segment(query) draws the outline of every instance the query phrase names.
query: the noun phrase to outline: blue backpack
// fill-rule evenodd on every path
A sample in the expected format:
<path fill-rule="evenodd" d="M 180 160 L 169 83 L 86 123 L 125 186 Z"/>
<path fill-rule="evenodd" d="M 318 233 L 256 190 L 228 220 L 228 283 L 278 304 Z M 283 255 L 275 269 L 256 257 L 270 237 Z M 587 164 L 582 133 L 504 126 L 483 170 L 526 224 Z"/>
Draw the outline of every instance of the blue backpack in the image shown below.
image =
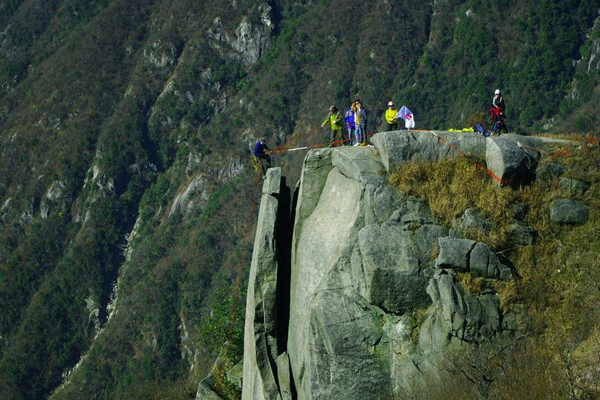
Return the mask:
<path fill-rule="evenodd" d="M 474 126 L 474 130 L 479 134 L 485 137 L 486 137 L 490 136 L 490 132 L 485 131 L 485 130 L 482 125 L 478 123 Z"/>

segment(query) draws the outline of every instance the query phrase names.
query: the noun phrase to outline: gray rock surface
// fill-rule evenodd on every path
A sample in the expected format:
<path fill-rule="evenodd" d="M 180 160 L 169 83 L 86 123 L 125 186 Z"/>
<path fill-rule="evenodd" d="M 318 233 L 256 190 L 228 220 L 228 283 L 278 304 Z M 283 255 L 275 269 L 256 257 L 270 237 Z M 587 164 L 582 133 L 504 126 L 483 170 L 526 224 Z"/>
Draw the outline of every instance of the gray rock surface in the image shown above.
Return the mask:
<path fill-rule="evenodd" d="M 557 178 L 564 174 L 564 168 L 558 164 L 552 163 L 549 163 L 540 165 L 536 172 L 536 180 L 542 184 L 547 186 L 551 183 L 554 178 Z"/>
<path fill-rule="evenodd" d="M 362 197 L 364 189 L 360 183 L 341 174 L 338 169 L 332 169 L 327 175 L 322 191 L 318 191 L 319 186 L 311 178 L 321 181 L 324 177 L 309 176 L 301 182 L 292 245 L 292 264 L 289 335 L 288 348 L 295 383 L 299 387 L 298 394 L 299 398 L 305 398 L 302 389 L 309 378 L 302 373 L 307 367 L 308 359 L 306 351 L 310 337 L 308 333 L 310 318 L 311 303 L 317 288 L 327 273 L 343 255 L 349 256 L 354 246 L 358 230 L 363 225 Z M 314 175 L 330 169 L 322 166 Z M 311 158 L 310 153 L 306 162 Z M 315 161 L 320 163 L 322 159 Z"/>
<path fill-rule="evenodd" d="M 310 320 L 306 375 L 303 379 L 298 398 L 303 398 L 319 400 L 353 398 L 361 399 L 380 398 L 375 396 L 391 396 L 388 367 L 382 357 L 378 357 L 379 345 L 383 336 L 382 321 L 383 313 L 372 307 L 361 297 L 346 289 L 333 272 L 319 288 L 313 302 Z"/>
<path fill-rule="evenodd" d="M 436 268 L 449 268 L 461 272 L 469 272 L 469 259 L 471 251 L 473 250 L 477 242 L 471 240 L 450 238 L 439 238 L 439 246 L 440 252 L 436 262 Z"/>
<path fill-rule="evenodd" d="M 382 184 L 385 179 L 385 170 L 382 164 L 377 158 L 375 149 L 368 147 L 339 147 L 331 150 L 332 154 L 332 165 L 337 168 L 344 176 L 365 184 Z"/>
<path fill-rule="evenodd" d="M 417 160 L 439 161 L 448 157 L 453 157 L 458 155 L 456 151 L 452 146 L 456 147 L 466 154 L 471 154 L 478 157 L 484 157 L 486 150 L 485 138 L 475 134 L 471 134 L 436 131 L 435 133 L 450 143 L 451 146 L 446 145 L 431 132 L 425 131 L 394 131 L 379 133 L 373 136 L 372 140 L 378 152 L 387 171 L 388 171 L 400 162 L 409 162 Z"/>
<path fill-rule="evenodd" d="M 188 213 L 193 210 L 195 205 L 200 205 L 201 207 L 210 199 L 206 191 L 208 186 L 205 181 L 202 175 L 198 175 L 187 185 L 185 189 L 176 196 L 173 202 L 169 215 L 179 212 Z"/>
<path fill-rule="evenodd" d="M 226 376 L 228 381 L 236 386 L 240 391 L 242 390 L 243 372 L 243 362 L 240 362 L 226 372 Z"/>
<path fill-rule="evenodd" d="M 270 168 L 267 173 L 264 183 L 251 265 L 247 296 L 244 346 L 243 397 L 259 400 L 264 399 L 280 399 L 278 379 L 272 365 L 279 354 L 276 341 L 277 315 L 277 293 L 278 265 L 276 255 L 276 226 L 279 203 L 278 195 L 281 190 L 281 168 Z"/>
<path fill-rule="evenodd" d="M 532 245 L 537 234 L 534 229 L 516 220 L 510 227 L 510 239 L 513 244 L 522 245 Z"/>
<path fill-rule="evenodd" d="M 429 301 L 429 297 L 426 292 L 427 280 L 421 268 L 423 255 L 419 252 L 414 240 L 413 232 L 403 230 L 401 225 L 386 223 L 381 226 L 375 224 L 366 226 L 359 233 L 360 252 L 362 257 L 366 286 L 366 298 L 369 303 L 394 313 L 399 314 L 427 307 Z"/>
<path fill-rule="evenodd" d="M 455 277 L 459 270 L 487 279 L 510 279 L 512 272 L 487 245 L 458 237 L 458 232 L 439 225 L 426 205 L 418 199 L 407 197 L 388 185 L 384 170 L 397 160 L 424 158 L 438 159 L 451 153 L 437 149 L 438 142 L 418 132 L 392 132 L 380 135 L 379 148 L 335 148 L 310 151 L 306 156 L 299 186 L 291 244 L 290 308 L 286 343 L 280 341 L 277 306 L 278 268 L 277 237 L 271 233 L 279 227 L 277 209 L 279 172 L 270 172 L 264 186 L 248 293 L 244 368 L 243 399 L 376 399 L 415 394 L 415 388 L 452 377 L 439 368 L 445 357 L 471 343 L 484 345 L 497 335 L 509 335 L 519 324 L 516 318 L 503 320 L 497 296 L 489 291 L 479 295 L 467 294 Z M 475 212 L 464 215 L 465 226 L 487 227 Z M 468 148 L 471 135 L 457 134 L 452 139 Z M 485 139 L 478 138 L 471 144 L 476 151 L 485 152 Z"/>
<path fill-rule="evenodd" d="M 585 182 L 569 178 L 560 177 L 558 182 L 559 188 L 560 188 L 572 194 L 577 195 L 582 195 L 590 188 L 590 184 Z"/>
<path fill-rule="evenodd" d="M 550 217 L 552 221 L 562 224 L 580 225 L 586 223 L 589 218 L 589 214 L 590 210 L 588 206 L 579 201 L 567 199 L 560 199 L 552 202 L 550 206 Z"/>
<path fill-rule="evenodd" d="M 72 197 L 68 192 L 66 184 L 61 181 L 54 181 L 46 193 L 40 204 L 40 214 L 42 219 L 46 219 L 49 217 L 51 212 L 62 213 L 66 212 L 72 203 Z"/>
<path fill-rule="evenodd" d="M 280 386 L 280 394 L 282 400 L 293 400 L 292 389 L 291 372 L 289 359 L 289 355 L 285 352 L 278 356 L 276 362 L 278 375 L 278 379 Z"/>
<path fill-rule="evenodd" d="M 198 387 L 196 394 L 195 400 L 224 400 L 225 398 L 215 392 L 215 386 L 216 379 L 211 375 L 201 381 Z"/>
<path fill-rule="evenodd" d="M 464 230 L 469 230 L 471 229 L 480 231 L 484 233 L 488 233 L 491 231 L 492 227 L 491 223 L 483 219 L 477 210 L 471 209 L 467 209 L 462 216 L 454 220 L 452 224 L 454 228 Z"/>
<path fill-rule="evenodd" d="M 485 342 L 501 329 L 501 315 L 497 297 L 492 294 L 485 294 L 476 296 L 465 293 L 461 286 L 456 281 L 453 275 L 441 270 L 430 280 L 428 291 L 434 302 L 433 308 L 437 308 L 438 312 L 430 312 L 422 327 L 426 330 L 420 331 L 419 344 L 433 351 L 441 349 L 455 338 L 470 342 Z"/>
<path fill-rule="evenodd" d="M 437 268 L 444 269 L 451 269 L 458 272 L 469 272 L 475 276 L 505 280 L 509 279 L 511 275 L 511 271 L 509 267 L 501 263 L 495 253 L 485 244 L 476 242 L 472 240 L 446 237 L 441 237 L 439 241 L 440 254 L 439 254 L 435 264 Z"/>
<path fill-rule="evenodd" d="M 486 158 L 487 168 L 491 170 L 501 185 L 519 185 L 527 183 L 532 180 L 535 175 L 535 171 L 537 164 L 537 160 L 534 154 L 518 146 L 516 141 L 509 137 L 502 136 L 498 137 L 490 137 L 486 138 Z"/>
<path fill-rule="evenodd" d="M 271 33 L 275 26 L 272 17 L 272 7 L 265 3 L 258 6 L 258 12 L 260 16 L 260 24 L 254 25 L 245 17 L 235 31 L 235 40 L 230 42 L 231 46 L 237 51 L 240 59 L 247 65 L 254 64 L 261 56 L 267 48 L 270 42 Z"/>

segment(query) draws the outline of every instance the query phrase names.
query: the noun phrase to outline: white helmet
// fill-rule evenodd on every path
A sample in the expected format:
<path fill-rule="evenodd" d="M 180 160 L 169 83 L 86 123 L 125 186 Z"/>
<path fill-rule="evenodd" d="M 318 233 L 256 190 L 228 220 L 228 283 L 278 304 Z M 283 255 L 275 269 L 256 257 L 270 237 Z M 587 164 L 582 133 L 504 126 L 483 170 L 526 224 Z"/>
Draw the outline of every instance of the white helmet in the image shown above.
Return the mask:
<path fill-rule="evenodd" d="M 501 93 L 499 89 L 496 89 L 495 91 L 495 95 L 500 95 Z"/>

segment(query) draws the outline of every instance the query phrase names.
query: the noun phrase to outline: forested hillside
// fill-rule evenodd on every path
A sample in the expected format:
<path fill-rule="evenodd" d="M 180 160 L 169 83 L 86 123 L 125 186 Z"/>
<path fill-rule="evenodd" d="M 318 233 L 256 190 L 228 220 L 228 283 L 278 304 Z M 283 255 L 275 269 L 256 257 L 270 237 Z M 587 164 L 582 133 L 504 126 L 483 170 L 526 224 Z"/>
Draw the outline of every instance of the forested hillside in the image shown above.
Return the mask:
<path fill-rule="evenodd" d="M 520 132 L 598 133 L 599 128 L 600 0 L 531 1 L 487 0 L 415 2 L 390 0 L 361 1 L 138 0 L 7 0 L 0 2 L 0 305 L 0 399 L 46 399 L 186 398 L 194 394 L 199 381 L 206 375 L 226 338 L 239 265 L 241 260 L 255 179 L 249 148 L 263 135 L 272 147 L 310 132 L 300 143 L 327 142 L 328 131 L 311 131 L 320 125 L 331 103 L 344 110 L 352 99 L 360 98 L 368 110 L 368 133 L 379 131 L 385 106 L 390 99 L 413 110 L 418 128 L 441 129 L 463 127 L 487 111 L 494 89 L 501 88 L 506 101 L 508 129 Z M 303 154 L 299 152 L 274 158 L 292 182 L 298 177 Z M 240 350 L 229 355 L 232 363 L 240 359 Z"/>

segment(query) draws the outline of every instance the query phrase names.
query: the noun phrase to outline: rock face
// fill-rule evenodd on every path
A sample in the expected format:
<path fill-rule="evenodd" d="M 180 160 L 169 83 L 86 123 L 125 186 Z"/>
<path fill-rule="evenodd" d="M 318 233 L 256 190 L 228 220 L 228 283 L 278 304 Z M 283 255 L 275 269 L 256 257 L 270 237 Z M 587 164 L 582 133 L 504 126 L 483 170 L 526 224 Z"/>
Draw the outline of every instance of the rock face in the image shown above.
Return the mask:
<path fill-rule="evenodd" d="M 559 199 L 551 203 L 550 210 L 550 217 L 552 221 L 562 224 L 567 224 L 578 225 L 586 223 L 589 218 L 589 214 L 590 210 L 588 206 L 579 201 L 566 199 Z"/>
<path fill-rule="evenodd" d="M 499 137 L 487 137 L 486 160 L 488 168 L 494 173 L 496 178 L 501 185 L 518 185 L 527 183 L 534 178 L 537 165 L 537 154 L 522 147 L 519 142 L 510 137 L 501 136 Z"/>
<path fill-rule="evenodd" d="M 421 159 L 435 161 L 454 154 L 430 132 L 388 132 L 374 136 L 375 147 L 342 147 L 309 151 L 305 159 L 295 204 L 290 217 L 284 180 L 277 169 L 270 169 L 264 186 L 249 283 L 247 306 L 243 390 L 243 399 L 376 399 L 402 396 L 434 379 L 452 379 L 439 366 L 446 355 L 471 343 L 483 344 L 514 331 L 510 315 L 504 316 L 495 293 L 488 291 L 477 295 L 466 292 L 457 278 L 459 272 L 490 280 L 510 280 L 514 272 L 486 244 L 458 238 L 455 233 L 437 222 L 424 203 L 404 195 L 388 185 L 385 173 L 397 163 Z M 450 142 L 473 154 L 484 156 L 489 142 L 477 135 L 442 134 Z M 462 220 L 481 222 L 480 229 L 490 228 L 470 213 Z M 505 140 L 494 151 L 514 148 Z M 506 177 L 517 172 L 506 167 Z"/>
<path fill-rule="evenodd" d="M 278 302 L 280 294 L 290 289 L 281 281 L 286 279 L 281 269 L 289 269 L 289 263 L 285 259 L 285 248 L 289 247 L 286 230 L 288 224 L 290 201 L 289 191 L 286 187 L 279 168 L 270 169 L 264 182 L 255 242 L 255 247 L 252 260 L 247 298 L 244 352 L 243 392 L 247 398 L 260 399 L 282 399 L 279 376 L 287 373 L 283 370 L 290 367 L 279 359 L 280 353 L 278 344 L 287 327 L 286 313 L 279 309 L 287 306 Z M 290 393 L 289 378 L 286 387 L 283 392 Z"/>
<path fill-rule="evenodd" d="M 452 145 L 464 152 L 479 157 L 484 157 L 486 153 L 486 142 L 484 137 L 477 135 L 467 135 L 463 133 L 434 132 L 451 145 L 442 144 L 440 139 L 430 132 L 397 131 L 399 132 L 392 132 L 380 133 L 374 136 L 372 140 L 380 153 L 383 164 L 388 171 L 399 162 L 404 162 L 418 160 L 440 161 L 444 158 L 458 155 L 452 147 Z"/>

